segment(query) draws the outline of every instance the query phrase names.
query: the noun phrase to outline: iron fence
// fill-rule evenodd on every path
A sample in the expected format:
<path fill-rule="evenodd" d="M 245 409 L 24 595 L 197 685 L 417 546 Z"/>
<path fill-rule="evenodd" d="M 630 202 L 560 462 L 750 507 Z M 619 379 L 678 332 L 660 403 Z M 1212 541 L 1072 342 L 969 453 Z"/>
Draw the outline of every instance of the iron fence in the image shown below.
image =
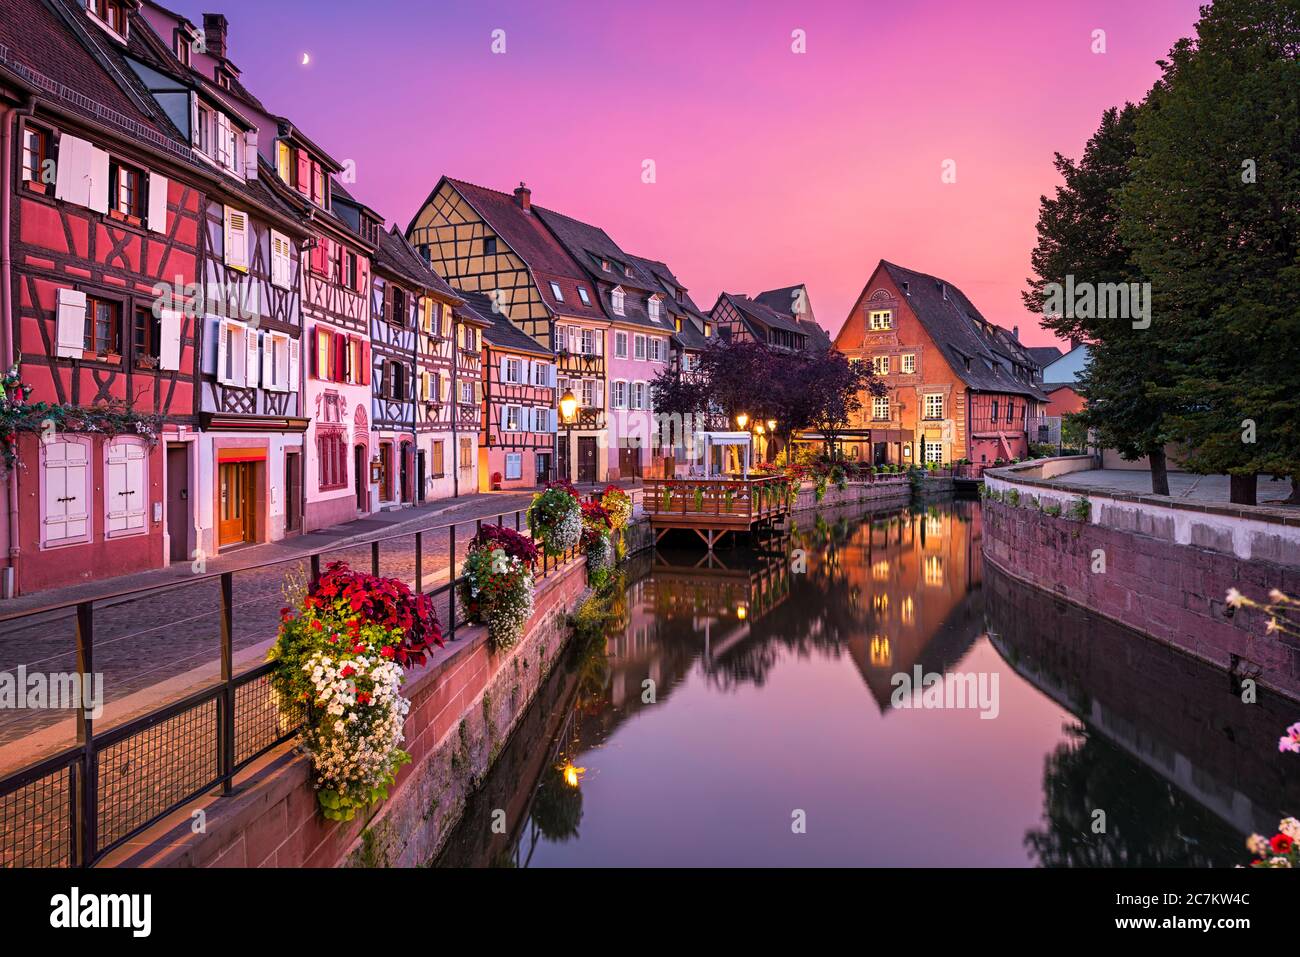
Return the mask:
<path fill-rule="evenodd" d="M 228 795 L 236 775 L 258 758 L 297 735 L 303 717 L 300 705 L 276 702 L 269 680 L 276 664 L 265 662 L 236 674 L 234 662 L 234 577 L 239 574 L 308 561 L 312 583 L 319 580 L 323 555 L 370 544 L 370 573 L 379 575 L 382 545 L 411 537 L 407 532 L 216 573 L 196 575 L 183 581 L 111 592 L 93 598 L 51 604 L 22 612 L 0 613 L 0 625 L 65 611 L 74 612 L 77 670 L 83 675 L 95 674 L 95 606 L 138 599 L 209 581 L 219 583 L 219 681 L 105 731 L 96 731 L 94 719 L 78 709 L 76 745 L 0 779 L 0 867 L 88 867 L 188 803 L 215 790 Z M 414 588 L 447 612 L 438 616 L 446 639 L 455 642 L 457 629 L 469 622 L 457 610 L 457 529 L 470 519 L 420 530 L 414 533 Z M 447 531 L 447 580 L 426 589 L 423 564 L 425 536 Z M 577 547 L 557 557 L 543 553 L 535 578 L 545 579 L 580 557 Z M 514 530 L 523 532 L 523 511 L 513 512 Z M 505 525 L 509 513 L 502 513 L 495 523 Z M 474 519 L 476 535 L 485 521 Z"/>

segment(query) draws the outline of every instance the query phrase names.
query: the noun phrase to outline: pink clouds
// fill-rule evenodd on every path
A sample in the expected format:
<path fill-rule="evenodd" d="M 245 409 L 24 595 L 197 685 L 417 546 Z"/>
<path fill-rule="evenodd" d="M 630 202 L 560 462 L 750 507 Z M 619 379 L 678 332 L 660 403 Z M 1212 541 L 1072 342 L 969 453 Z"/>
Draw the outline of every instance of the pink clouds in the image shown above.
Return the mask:
<path fill-rule="evenodd" d="M 1159 73 L 1154 62 L 1195 25 L 1197 1 L 970 4 L 961 0 L 876 4 L 737 3 L 722 11 L 701 3 L 419 4 L 228 0 L 218 5 L 231 20 L 232 54 L 250 88 L 272 109 L 290 116 L 336 156 L 357 161 L 356 194 L 403 226 L 442 172 L 505 190 L 527 179 L 535 202 L 602 225 L 628 251 L 667 260 L 706 309 L 720 290 L 747 292 L 805 281 L 822 324 L 836 331 L 874 263 L 882 257 L 941 275 L 960 285 L 993 321 L 1018 326 L 1029 345 L 1052 341 L 1020 304 L 1040 194 L 1054 189 L 1053 150 L 1077 157 L 1105 107 L 1141 98 Z M 940 183 L 940 163 L 955 160 L 957 183 Z M 490 53 L 493 29 L 505 29 L 506 54 Z M 1106 30 L 1106 54 L 1090 52 L 1094 29 Z M 790 52 L 794 29 L 806 31 L 807 53 Z M 641 182 L 644 159 L 655 160 L 657 181 Z"/>

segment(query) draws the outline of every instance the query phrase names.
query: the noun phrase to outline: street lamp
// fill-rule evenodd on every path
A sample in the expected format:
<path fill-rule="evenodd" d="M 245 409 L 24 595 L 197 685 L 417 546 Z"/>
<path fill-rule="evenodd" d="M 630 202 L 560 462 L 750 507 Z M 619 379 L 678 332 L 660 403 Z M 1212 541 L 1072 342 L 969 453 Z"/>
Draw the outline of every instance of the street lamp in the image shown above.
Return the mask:
<path fill-rule="evenodd" d="M 736 416 L 736 421 L 738 426 L 741 430 L 745 429 L 749 421 L 749 417 L 746 413 L 742 412 Z"/>
<path fill-rule="evenodd" d="M 777 423 L 775 419 L 768 419 L 766 424 L 769 432 L 775 433 L 776 429 Z"/>
<path fill-rule="evenodd" d="M 567 389 L 559 401 L 560 410 L 563 417 L 566 422 L 572 421 L 577 407 L 578 402 L 571 389 Z"/>
<path fill-rule="evenodd" d="M 766 430 L 765 429 L 764 424 L 760 423 L 755 426 L 755 431 L 757 435 L 762 436 L 764 435 Z"/>

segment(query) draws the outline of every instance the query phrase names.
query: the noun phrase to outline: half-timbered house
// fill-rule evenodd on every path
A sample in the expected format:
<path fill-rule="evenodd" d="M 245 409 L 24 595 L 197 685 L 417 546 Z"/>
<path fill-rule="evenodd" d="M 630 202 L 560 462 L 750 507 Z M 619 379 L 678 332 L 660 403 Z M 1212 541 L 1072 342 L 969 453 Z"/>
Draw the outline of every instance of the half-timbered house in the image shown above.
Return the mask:
<path fill-rule="evenodd" d="M 472 310 L 488 324 L 483 332 L 483 416 L 479 436 L 479 490 L 530 488 L 553 479 L 552 462 L 557 420 L 555 392 L 557 381 L 554 355 L 498 313 L 493 313 L 491 301 L 480 293 L 465 293 L 465 311 Z"/>
<path fill-rule="evenodd" d="M 276 540 L 303 530 L 304 433 L 308 425 L 301 397 L 302 331 L 300 308 L 300 249 L 310 233 L 302 216 L 304 205 L 299 195 L 278 180 L 267 158 L 258 153 L 260 132 L 271 120 L 259 103 L 232 81 L 235 72 L 225 58 L 225 20 L 218 15 L 207 15 L 203 35 L 192 23 L 153 4 L 143 5 L 125 58 L 160 107 L 170 113 L 197 157 L 213 170 L 216 180 L 205 196 L 202 244 L 203 250 L 198 459 L 192 482 L 199 550 L 206 555 L 249 543 Z"/>
<path fill-rule="evenodd" d="M 159 566 L 189 545 L 194 518 L 179 494 L 197 419 L 194 381 L 198 268 L 204 190 L 211 180 L 173 124 L 121 65 L 132 31 L 129 5 L 10 0 L 0 21 L 0 84 L 24 105 L 5 113 L 4 164 L 10 271 L 3 279 L 0 367 L 17 366 L 31 401 L 57 405 L 40 431 L 20 431 L 15 438 L 17 459 L 6 463 L 2 586 L 6 595 Z M 182 477 L 172 474 L 174 450 Z"/>
<path fill-rule="evenodd" d="M 608 443 L 606 469 L 610 479 L 642 478 L 653 469 L 658 474 L 660 427 L 654 411 L 651 383 L 671 362 L 671 339 L 675 330 L 665 294 L 656 278 L 634 257 L 622 250 L 604 230 L 540 206 L 536 211 L 573 259 L 584 269 L 610 321 L 610 328 L 604 335 L 605 343 L 597 342 L 597 355 L 605 351 L 607 426 Z M 570 334 L 569 352 L 583 345 Z"/>
<path fill-rule="evenodd" d="M 988 321 L 955 284 L 881 260 L 872 273 L 835 340 L 835 347 L 856 362 L 869 363 L 889 388 L 887 396 L 865 396 L 860 414 L 841 435 L 848 455 L 865 461 L 899 464 L 951 463 L 966 458 L 975 463 L 991 463 L 1028 454 L 1027 423 L 1036 418 L 1047 398 L 1034 381 L 1034 361 L 1009 331 Z"/>
<path fill-rule="evenodd" d="M 811 322 L 796 311 L 806 303 L 806 298 L 801 302 L 797 295 L 805 288 L 798 286 L 763 293 L 754 298 L 738 293 L 721 293 L 709 313 L 722 341 L 752 341 L 765 344 L 772 348 L 800 352 L 806 352 L 829 348 L 829 337 L 815 322 Z M 781 309 L 779 295 L 787 291 L 792 295 L 787 308 Z"/>
<path fill-rule="evenodd" d="M 521 184 L 512 195 L 443 176 L 406 230 L 410 242 L 454 289 L 465 292 L 482 292 L 524 333 L 555 353 L 558 367 L 557 397 L 570 392 L 579 405 L 571 419 L 559 418 L 555 467 L 557 476 L 583 482 L 601 482 L 607 475 L 601 450 L 608 447 L 604 396 L 606 388 L 604 337 L 610 324 L 584 269 L 577 264 L 533 210 L 530 190 Z"/>

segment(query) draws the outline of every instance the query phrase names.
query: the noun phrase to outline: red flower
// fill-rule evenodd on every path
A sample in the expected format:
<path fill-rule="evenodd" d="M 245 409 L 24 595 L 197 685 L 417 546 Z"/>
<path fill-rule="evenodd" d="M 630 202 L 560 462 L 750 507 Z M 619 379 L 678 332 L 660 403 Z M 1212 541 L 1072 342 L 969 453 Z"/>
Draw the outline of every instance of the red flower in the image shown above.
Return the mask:
<path fill-rule="evenodd" d="M 362 654 L 366 651 L 366 647 L 364 643 L 359 642 L 355 644 L 351 650 L 353 654 Z"/>
<path fill-rule="evenodd" d="M 1286 835 L 1278 833 L 1271 839 L 1270 844 L 1274 852 L 1281 855 L 1289 854 L 1294 846 L 1294 842 L 1292 838 Z"/>
<path fill-rule="evenodd" d="M 321 621 L 317 619 L 314 619 L 311 624 L 311 626 L 314 630 L 319 631 L 323 630 L 323 625 Z"/>
<path fill-rule="evenodd" d="M 354 668 L 350 664 L 343 667 L 340 672 L 340 677 L 346 678 L 356 673 Z"/>
<path fill-rule="evenodd" d="M 357 700 L 358 704 L 368 704 L 371 702 L 372 698 L 371 694 L 366 692 L 362 692 L 357 695 Z"/>
<path fill-rule="evenodd" d="M 392 659 L 395 655 L 395 650 L 390 646 L 385 646 L 381 647 L 380 654 L 381 656 L 387 659 Z"/>

